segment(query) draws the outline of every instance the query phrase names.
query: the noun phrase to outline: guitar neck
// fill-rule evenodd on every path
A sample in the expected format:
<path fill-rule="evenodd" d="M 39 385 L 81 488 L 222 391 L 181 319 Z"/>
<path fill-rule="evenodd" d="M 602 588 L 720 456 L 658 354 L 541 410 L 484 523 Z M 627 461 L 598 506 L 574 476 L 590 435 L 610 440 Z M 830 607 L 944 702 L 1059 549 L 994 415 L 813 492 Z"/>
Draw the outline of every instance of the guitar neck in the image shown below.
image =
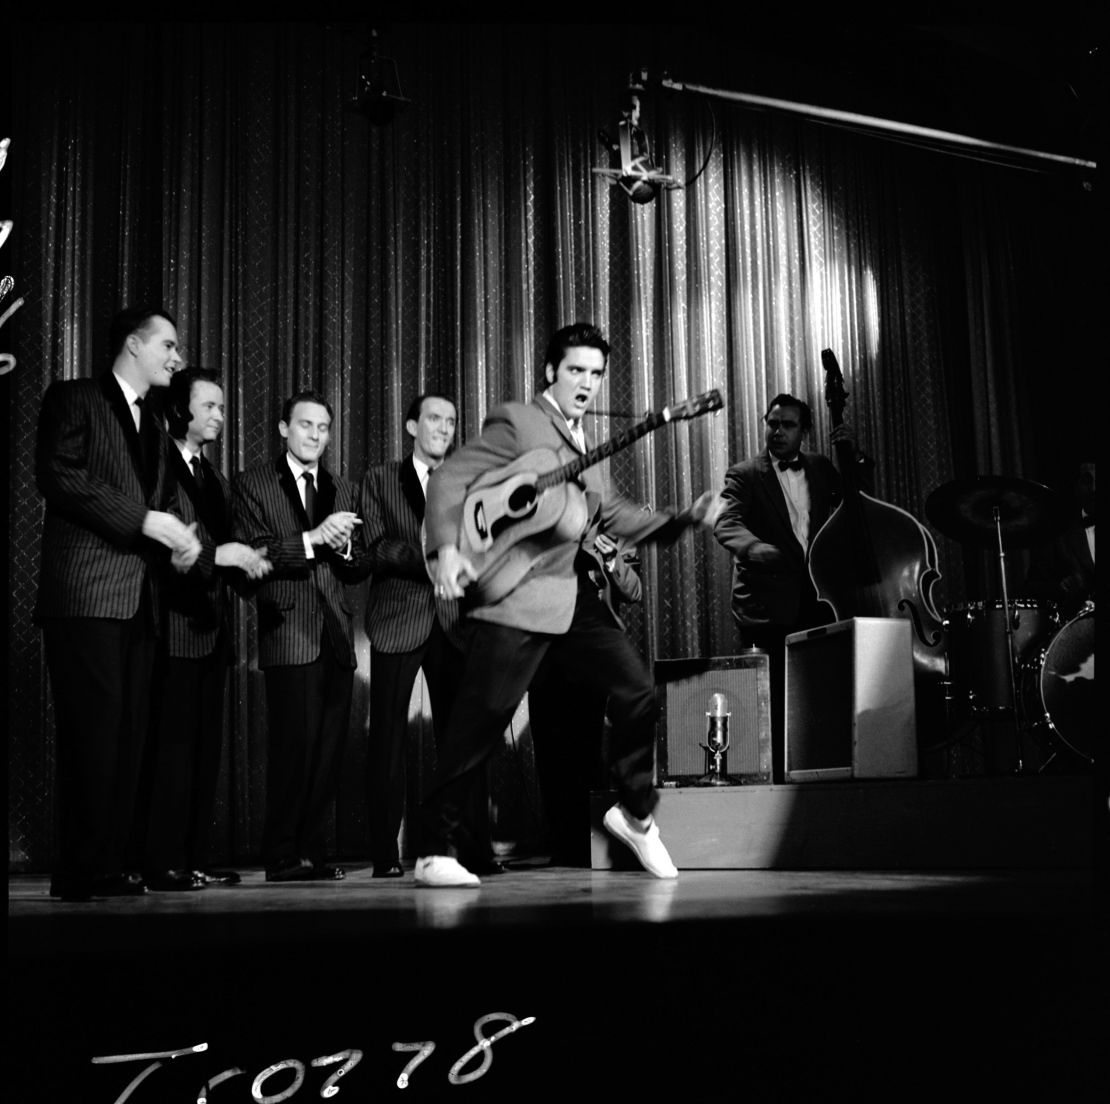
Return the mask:
<path fill-rule="evenodd" d="M 536 488 L 540 492 L 576 478 L 581 472 L 627 447 L 642 437 L 658 428 L 668 420 L 664 413 L 653 413 L 636 425 L 556 469 L 542 475 L 537 479 Z"/>

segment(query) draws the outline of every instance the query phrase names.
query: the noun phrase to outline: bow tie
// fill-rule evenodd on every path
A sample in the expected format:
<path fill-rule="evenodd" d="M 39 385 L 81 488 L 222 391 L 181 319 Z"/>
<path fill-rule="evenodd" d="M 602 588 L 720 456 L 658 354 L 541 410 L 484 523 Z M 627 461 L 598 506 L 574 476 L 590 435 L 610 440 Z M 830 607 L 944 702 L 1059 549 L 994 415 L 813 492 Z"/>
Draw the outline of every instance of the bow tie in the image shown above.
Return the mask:
<path fill-rule="evenodd" d="M 802 460 L 799 458 L 792 461 L 787 461 L 779 460 L 776 465 L 780 471 L 794 470 L 799 471 L 803 470 L 804 466 Z"/>

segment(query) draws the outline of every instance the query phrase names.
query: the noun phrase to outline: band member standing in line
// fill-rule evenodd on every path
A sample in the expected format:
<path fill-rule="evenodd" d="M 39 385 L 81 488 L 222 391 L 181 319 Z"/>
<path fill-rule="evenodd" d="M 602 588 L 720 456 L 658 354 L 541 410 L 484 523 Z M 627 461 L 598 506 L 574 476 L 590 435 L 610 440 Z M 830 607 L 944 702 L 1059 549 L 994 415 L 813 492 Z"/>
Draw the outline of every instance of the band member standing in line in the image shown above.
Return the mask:
<path fill-rule="evenodd" d="M 371 673 L 367 794 L 370 844 L 374 878 L 404 876 L 397 847 L 405 796 L 405 748 L 410 698 L 417 671 L 423 669 L 431 700 L 433 726 L 437 745 L 457 689 L 463 658 L 457 632 L 459 617 L 457 601 L 435 598 L 421 546 L 420 527 L 424 519 L 426 488 L 429 476 L 445 458 L 455 437 L 456 409 L 452 400 L 438 394 L 421 394 L 411 402 L 404 425 L 414 444 L 410 456 L 372 467 L 363 479 L 361 499 L 363 529 L 372 568 L 365 624 L 371 645 Z M 488 784 L 475 786 L 470 836 L 476 841 L 476 853 L 467 857 L 470 868 L 490 874 L 501 869 L 493 856 L 489 825 Z"/>
<path fill-rule="evenodd" d="M 477 779 L 529 685 L 549 653 L 557 658 L 567 672 L 566 694 L 574 695 L 579 684 L 608 688 L 613 732 L 611 760 L 620 800 L 604 815 L 607 829 L 634 851 L 642 865 L 659 878 L 678 875 L 651 814 L 658 800 L 653 784 L 653 747 L 656 706 L 652 677 L 588 576 L 602 566 L 593 549 L 598 528 L 634 542 L 671 540 L 696 521 L 711 526 L 719 500 L 709 491 L 681 515 L 663 511 L 651 516 L 612 491 L 594 466 L 585 469 L 577 483 L 567 484 L 568 508 L 564 522 L 574 535 L 550 529 L 543 549 L 531 545 L 522 577 L 504 596 L 471 611 L 464 676 L 441 746 L 434 782 L 422 806 L 420 855 L 414 874 L 417 884 L 434 887 L 479 885 L 481 879 L 457 860 L 465 851 L 463 814 Z M 607 367 L 609 346 L 596 326 L 580 322 L 555 333 L 545 355 L 545 391 L 528 404 L 513 401 L 491 410 L 479 438 L 448 457 L 430 480 L 426 519 L 427 545 L 434 559 L 437 594 L 459 599 L 480 574 L 458 545 L 466 492 L 480 475 L 496 471 L 534 449 L 546 449 L 564 462 L 589 449 L 581 421 L 597 394 Z"/>
<path fill-rule="evenodd" d="M 218 439 L 224 424 L 224 394 L 215 371 L 194 367 L 176 371 L 169 387 L 166 413 L 170 439 L 167 464 L 174 512 L 188 523 L 194 523 L 202 551 L 188 574 L 170 573 L 163 580 L 163 631 L 155 671 L 156 692 L 153 705 L 143 878 L 152 890 L 192 890 L 212 884 L 237 884 L 241 879 L 236 871 L 209 869 L 208 857 L 223 739 L 225 682 L 228 665 L 233 659 L 229 582 L 238 576 L 257 581 L 272 569 L 264 550 L 231 540 L 231 498 L 226 477 L 205 457 L 204 448 Z"/>
<path fill-rule="evenodd" d="M 35 620 L 41 625 L 55 706 L 59 843 L 51 894 L 68 901 L 146 893 L 141 877 L 124 871 L 124 849 L 132 833 L 138 776 L 148 725 L 149 686 L 158 626 L 158 565 L 169 548 L 174 567 L 184 572 L 196 561 L 201 546 L 192 527 L 163 509 L 166 435 L 158 417 L 146 405 L 151 389 L 167 387 L 180 361 L 175 320 L 162 308 L 139 307 L 122 310 L 112 321 L 109 337 L 111 369 L 98 378 L 56 382 L 45 393 L 39 419 L 36 450 L 36 482 L 46 502 Z"/>
<path fill-rule="evenodd" d="M 336 791 L 349 718 L 356 661 L 351 610 L 344 588 L 366 579 L 370 567 L 360 527 L 357 488 L 344 477 L 327 472 L 321 462 L 330 438 L 334 412 L 326 399 L 315 391 L 300 391 L 285 401 L 278 429 L 286 447 L 276 461 L 259 464 L 239 474 L 233 482 L 233 539 L 265 550 L 274 570 L 257 587 L 259 666 L 265 673 L 268 722 L 268 754 L 263 855 L 267 881 L 342 880 L 346 871 L 325 861 L 327 816 Z"/>

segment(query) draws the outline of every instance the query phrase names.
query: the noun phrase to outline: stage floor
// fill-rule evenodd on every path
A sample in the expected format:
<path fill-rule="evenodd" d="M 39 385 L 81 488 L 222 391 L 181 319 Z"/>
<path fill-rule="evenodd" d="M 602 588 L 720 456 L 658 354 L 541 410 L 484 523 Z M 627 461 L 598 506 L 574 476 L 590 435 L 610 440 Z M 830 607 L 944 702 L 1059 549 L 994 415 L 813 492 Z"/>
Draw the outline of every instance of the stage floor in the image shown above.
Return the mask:
<path fill-rule="evenodd" d="M 906 871 L 686 870 L 672 883 L 634 872 L 553 867 L 522 859 L 475 890 L 430 890 L 370 877 L 370 867 L 353 864 L 344 883 L 267 885 L 260 869 L 246 869 L 242 886 L 77 905 L 51 901 L 46 877 L 9 877 L 10 1100 L 116 1101 L 143 1069 L 162 1061 L 129 1095 L 130 1104 L 191 1104 L 207 1082 L 211 1102 L 319 1098 L 327 1077 L 352 1056 L 313 1065 L 313 1060 L 358 1051 L 362 1056 L 338 1084 L 340 1100 L 367 1100 L 400 1093 L 396 1080 L 416 1053 L 394 1045 L 435 1042 L 435 1049 L 410 1073 L 406 1099 L 565 1099 L 572 1093 L 619 1092 L 625 1098 L 809 1100 L 840 1092 L 897 1101 L 989 1091 L 1022 1100 L 1091 1099 L 1103 1028 L 1105 923 L 1094 870 Z M 203 1045 L 205 1051 L 178 1058 L 94 1064 L 93 1059 Z M 485 1049 L 462 1061 L 476 1043 L 515 1023 L 523 1024 Z"/>

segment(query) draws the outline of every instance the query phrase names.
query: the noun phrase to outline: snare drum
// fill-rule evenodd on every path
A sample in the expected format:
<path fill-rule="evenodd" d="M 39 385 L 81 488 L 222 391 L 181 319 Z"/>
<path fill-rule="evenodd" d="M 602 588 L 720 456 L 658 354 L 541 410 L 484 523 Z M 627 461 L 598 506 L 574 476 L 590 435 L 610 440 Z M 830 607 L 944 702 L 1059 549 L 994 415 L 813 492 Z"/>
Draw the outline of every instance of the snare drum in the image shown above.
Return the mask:
<path fill-rule="evenodd" d="M 965 698 L 974 713 L 1010 712 L 1012 699 L 1003 602 L 996 600 L 955 605 L 947 614 L 949 674 L 958 698 Z M 1058 609 L 1054 603 L 1028 599 L 1016 599 L 1009 602 L 1013 632 L 1014 676 L 1017 681 L 1022 659 L 1034 643 L 1051 635 L 1059 625 Z"/>
<path fill-rule="evenodd" d="M 1036 732 L 1048 734 L 1050 740 L 1057 740 L 1089 763 L 1094 762 L 1096 704 L 1094 677 L 1094 603 L 1089 601 L 1080 613 L 1061 627 L 1050 639 L 1033 648 L 1022 665 L 1021 698 L 1027 724 Z"/>

